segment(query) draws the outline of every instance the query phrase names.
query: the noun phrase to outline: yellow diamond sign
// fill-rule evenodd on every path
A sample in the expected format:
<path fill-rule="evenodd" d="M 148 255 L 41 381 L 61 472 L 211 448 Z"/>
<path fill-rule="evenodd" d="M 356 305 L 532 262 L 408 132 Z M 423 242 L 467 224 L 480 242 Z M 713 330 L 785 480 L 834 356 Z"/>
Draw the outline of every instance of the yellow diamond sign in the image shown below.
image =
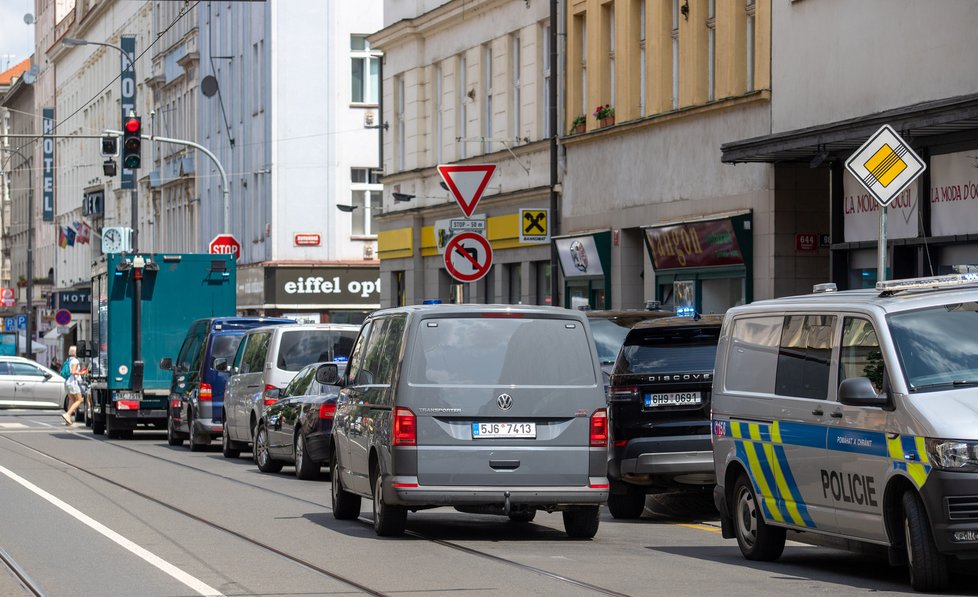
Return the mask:
<path fill-rule="evenodd" d="M 846 161 L 846 168 L 870 193 L 881 206 L 886 206 L 918 177 L 925 169 L 925 164 L 912 150 L 906 142 L 888 125 L 884 125 Z"/>

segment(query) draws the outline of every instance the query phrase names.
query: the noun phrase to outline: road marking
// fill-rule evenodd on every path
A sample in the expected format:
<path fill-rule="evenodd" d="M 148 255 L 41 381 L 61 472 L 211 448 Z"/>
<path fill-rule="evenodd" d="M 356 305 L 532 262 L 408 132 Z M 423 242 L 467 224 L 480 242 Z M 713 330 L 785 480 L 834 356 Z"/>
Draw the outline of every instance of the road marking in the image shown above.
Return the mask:
<path fill-rule="evenodd" d="M 5 429 L 19 429 L 29 427 L 25 424 L 21 423 L 0 423 L 0 428 Z"/>
<path fill-rule="evenodd" d="M 710 525 L 693 523 L 673 523 L 677 526 L 714 533 L 719 533 L 722 531 L 720 529 Z"/>
<path fill-rule="evenodd" d="M 203 596 L 224 597 L 221 592 L 211 587 L 202 581 L 192 576 L 83 513 L 75 508 L 4 467 L 0 465 L 0 473 L 11 479 L 99 533 Z"/>

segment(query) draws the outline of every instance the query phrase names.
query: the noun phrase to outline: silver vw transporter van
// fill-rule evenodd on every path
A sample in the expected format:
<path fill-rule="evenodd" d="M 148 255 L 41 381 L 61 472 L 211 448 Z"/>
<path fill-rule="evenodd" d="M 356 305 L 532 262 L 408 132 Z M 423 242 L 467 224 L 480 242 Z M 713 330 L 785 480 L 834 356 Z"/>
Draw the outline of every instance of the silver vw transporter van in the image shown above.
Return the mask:
<path fill-rule="evenodd" d="M 589 326 L 582 312 L 550 307 L 495 305 L 423 305 L 380 310 L 368 317 L 355 344 L 337 402 L 332 434 L 331 467 L 333 511 L 337 519 L 352 519 L 359 516 L 361 496 L 372 500 L 375 531 L 380 535 L 398 535 L 404 531 L 407 511 L 449 505 L 463 512 L 500 514 L 520 523 L 532 520 L 538 510 L 561 511 L 566 531 L 572 537 L 592 538 L 598 529 L 599 506 L 607 501 L 607 417 L 601 372 Z"/>
<path fill-rule="evenodd" d="M 723 537 L 736 539 L 746 559 L 775 561 L 783 551 L 787 530 L 804 532 L 791 537 L 802 542 L 816 534 L 887 547 L 892 565 L 908 565 L 911 585 L 918 590 L 940 590 L 947 587 L 949 558 L 978 558 L 978 273 L 879 282 L 874 289 L 818 293 L 753 303 L 727 311 L 720 337 L 712 396 L 712 432 L 717 485 L 714 498 L 721 513 Z"/>

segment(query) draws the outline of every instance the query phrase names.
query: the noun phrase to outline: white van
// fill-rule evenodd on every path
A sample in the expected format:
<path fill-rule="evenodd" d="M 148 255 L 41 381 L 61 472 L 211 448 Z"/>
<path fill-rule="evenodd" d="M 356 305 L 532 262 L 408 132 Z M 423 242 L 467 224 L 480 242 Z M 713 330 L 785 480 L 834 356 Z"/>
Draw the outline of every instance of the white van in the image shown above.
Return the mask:
<path fill-rule="evenodd" d="M 978 273 L 878 282 L 876 289 L 821 293 L 763 301 L 731 309 L 726 314 L 719 343 L 712 397 L 712 432 L 717 485 L 714 496 L 721 515 L 723 537 L 736 539 L 746 559 L 775 560 L 783 553 L 787 529 L 804 532 L 791 538 L 803 541 L 815 534 L 888 547 L 892 565 L 908 564 L 911 584 L 916 590 L 940 590 L 948 585 L 948 560 L 978 558 Z"/>

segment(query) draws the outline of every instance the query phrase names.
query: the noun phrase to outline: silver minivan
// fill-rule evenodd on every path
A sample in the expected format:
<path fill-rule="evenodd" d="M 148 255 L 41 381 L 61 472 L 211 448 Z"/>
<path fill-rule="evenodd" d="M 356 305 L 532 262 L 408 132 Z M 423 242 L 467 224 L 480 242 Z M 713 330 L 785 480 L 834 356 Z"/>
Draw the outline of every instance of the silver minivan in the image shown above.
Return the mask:
<path fill-rule="evenodd" d="M 332 432 L 331 469 L 334 516 L 343 520 L 359 516 L 361 496 L 372 500 L 376 533 L 396 536 L 404 531 L 407 511 L 450 505 L 463 512 L 499 514 L 524 523 L 532 520 L 538 510 L 562 512 L 566 532 L 573 537 L 592 538 L 598 529 L 599 506 L 607 501 L 607 417 L 601 372 L 589 326 L 582 312 L 549 307 L 494 305 L 423 305 L 377 311 L 365 321 L 343 380 Z"/>
<path fill-rule="evenodd" d="M 349 357 L 360 326 L 348 324 L 293 324 L 291 325 L 265 326 L 249 330 L 242 339 L 236 351 L 225 393 L 224 402 L 222 446 L 225 457 L 236 458 L 253 440 L 255 427 L 260 419 L 265 406 L 277 401 L 277 393 L 283 389 L 302 368 L 314 362 L 343 360 Z"/>

